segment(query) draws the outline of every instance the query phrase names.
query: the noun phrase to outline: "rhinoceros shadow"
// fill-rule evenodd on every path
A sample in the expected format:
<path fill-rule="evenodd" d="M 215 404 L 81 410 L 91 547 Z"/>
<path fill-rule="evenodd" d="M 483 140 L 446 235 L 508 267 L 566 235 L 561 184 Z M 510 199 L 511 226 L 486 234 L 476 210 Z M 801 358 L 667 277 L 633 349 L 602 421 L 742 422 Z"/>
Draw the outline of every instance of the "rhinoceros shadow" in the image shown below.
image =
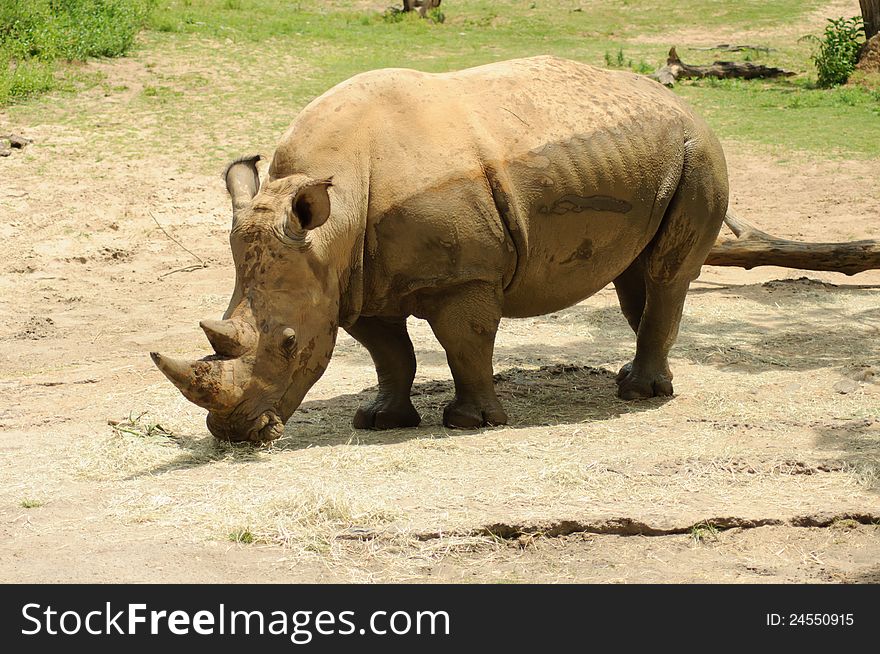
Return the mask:
<path fill-rule="evenodd" d="M 617 398 L 614 374 L 608 370 L 576 365 L 554 364 L 535 369 L 512 367 L 495 374 L 496 391 L 509 416 L 508 428 L 519 428 L 590 422 L 614 418 L 624 414 L 656 409 L 671 398 L 657 398 L 640 402 L 626 402 Z M 452 380 L 434 380 L 414 384 L 411 401 L 422 416 L 422 424 L 416 428 L 377 431 L 352 429 L 351 420 L 358 406 L 372 400 L 376 392 L 375 385 L 362 391 L 304 403 L 287 423 L 283 437 L 274 443 L 275 449 L 294 450 L 310 447 L 338 445 L 353 442 L 364 444 L 392 444 L 414 439 L 430 437 L 454 437 L 458 434 L 471 434 L 494 428 L 490 427 L 477 430 L 451 430 L 442 425 L 443 407 L 455 396 Z"/>
<path fill-rule="evenodd" d="M 420 427 L 377 431 L 353 429 L 352 419 L 358 406 L 373 399 L 377 389 L 374 385 L 361 391 L 303 403 L 287 423 L 283 436 L 268 446 L 221 442 L 204 432 L 196 434 L 175 434 L 171 440 L 182 451 L 178 457 L 157 467 L 139 471 L 129 478 L 135 478 L 210 464 L 219 460 L 252 463 L 263 459 L 274 451 L 290 451 L 355 443 L 366 445 L 389 445 L 422 438 L 454 438 L 460 435 L 470 435 L 493 429 L 510 429 L 595 422 L 659 408 L 672 398 L 656 398 L 635 402 L 626 402 L 617 398 L 613 372 L 604 369 L 558 363 L 537 368 L 509 367 L 495 375 L 496 390 L 508 413 L 510 423 L 505 427 L 488 427 L 476 430 L 447 429 L 442 423 L 443 407 L 455 396 L 452 380 L 433 380 L 414 384 L 412 391 L 413 403 L 423 418 Z"/>

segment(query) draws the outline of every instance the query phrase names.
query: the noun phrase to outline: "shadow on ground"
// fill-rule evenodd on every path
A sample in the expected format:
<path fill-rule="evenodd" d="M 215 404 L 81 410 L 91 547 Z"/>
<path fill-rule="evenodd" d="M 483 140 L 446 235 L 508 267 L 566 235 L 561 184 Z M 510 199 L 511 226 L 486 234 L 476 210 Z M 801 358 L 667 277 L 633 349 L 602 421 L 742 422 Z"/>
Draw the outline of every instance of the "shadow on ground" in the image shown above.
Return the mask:
<path fill-rule="evenodd" d="M 377 389 L 373 386 L 356 393 L 303 403 L 287 423 L 284 435 L 267 447 L 218 442 L 209 436 L 175 435 L 174 442 L 184 453 L 168 463 L 137 473 L 134 477 L 159 474 L 175 469 L 190 468 L 218 461 L 252 462 L 273 451 L 294 451 L 312 447 L 327 447 L 355 442 L 364 445 L 390 445 L 420 438 L 452 437 L 483 432 L 493 428 L 474 430 L 449 430 L 442 425 L 442 409 L 454 396 L 452 380 L 415 383 L 412 395 L 413 403 L 422 416 L 422 425 L 417 428 L 377 431 L 352 429 L 351 421 L 357 407 L 373 398 Z M 613 373 L 604 369 L 556 364 L 535 369 L 509 368 L 495 375 L 496 390 L 509 415 L 509 427 L 518 428 L 610 420 L 625 414 L 655 410 L 673 398 L 657 398 L 635 402 L 626 402 L 617 398 Z"/>
<path fill-rule="evenodd" d="M 804 371 L 825 368 L 838 369 L 880 362 L 880 285 L 836 285 L 805 278 L 776 280 L 751 285 L 699 286 L 690 291 L 694 297 L 712 293 L 730 302 L 729 308 L 707 312 L 704 304 L 691 300 L 691 309 L 685 317 L 672 356 L 695 363 L 755 373 L 781 369 Z M 581 304 L 536 320 L 536 324 L 579 324 L 593 328 L 595 340 L 582 346 L 566 345 L 562 347 L 536 343 L 534 347 L 498 348 L 499 356 L 511 356 L 515 362 L 518 356 L 531 352 L 533 359 L 539 357 L 576 362 L 588 362 L 596 359 L 625 361 L 633 356 L 634 339 L 616 306 L 597 307 Z"/>
<path fill-rule="evenodd" d="M 681 335 L 672 355 L 695 363 L 757 373 L 780 368 L 796 371 L 851 367 L 880 360 L 880 288 L 871 286 L 837 286 L 804 278 L 796 280 L 776 280 L 762 284 L 701 287 L 694 289 L 694 294 L 719 293 L 733 300 L 744 298 L 767 307 L 759 322 L 741 314 L 733 304 L 731 311 L 708 315 L 697 312 L 683 323 Z M 596 336 L 591 343 L 555 345 L 541 342 L 537 336 L 533 345 L 498 346 L 495 361 L 510 366 L 495 376 L 498 395 L 508 412 L 510 428 L 609 420 L 624 414 L 652 410 L 664 404 L 665 398 L 632 403 L 617 399 L 613 372 L 580 364 L 593 360 L 627 361 L 632 355 L 634 338 L 616 306 L 596 307 L 577 305 L 556 313 L 532 319 L 535 326 L 575 324 L 593 328 Z M 185 451 L 178 459 L 140 474 L 157 474 L 173 469 L 203 465 L 217 460 L 252 461 L 275 450 L 294 451 L 311 447 L 327 447 L 354 442 L 367 445 L 388 445 L 421 438 L 448 437 L 476 432 L 447 430 L 441 423 L 442 407 L 453 398 L 452 380 L 432 380 L 413 385 L 413 402 L 423 419 L 419 428 L 382 431 L 353 430 L 351 420 L 357 407 L 373 398 L 376 388 L 304 403 L 288 422 L 283 437 L 267 448 L 219 443 L 204 433 L 175 437 L 176 446 Z M 866 470 L 879 459 L 876 437 L 867 445 L 857 430 L 845 433 L 832 430 L 818 434 L 823 446 L 852 453 L 845 460 Z M 438 364 L 445 360 L 442 351 L 418 351 L 420 364 L 426 357 Z M 850 296 L 852 301 L 842 307 L 839 301 L 841 294 Z"/>
<path fill-rule="evenodd" d="M 880 416 L 874 417 L 869 416 L 863 419 L 848 420 L 813 427 L 816 437 L 816 445 L 820 449 L 838 452 L 837 459 L 847 467 L 867 490 L 880 494 Z"/>

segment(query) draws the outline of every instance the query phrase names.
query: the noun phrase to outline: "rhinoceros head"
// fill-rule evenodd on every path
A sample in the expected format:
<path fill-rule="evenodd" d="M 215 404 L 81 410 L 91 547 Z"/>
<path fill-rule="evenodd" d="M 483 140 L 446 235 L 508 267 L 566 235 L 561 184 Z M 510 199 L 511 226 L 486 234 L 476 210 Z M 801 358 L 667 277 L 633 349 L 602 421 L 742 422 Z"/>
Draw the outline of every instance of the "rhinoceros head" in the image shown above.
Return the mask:
<path fill-rule="evenodd" d="M 284 424 L 325 369 L 335 343 L 339 313 L 338 280 L 326 258 L 333 255 L 311 233 L 329 218 L 331 180 L 296 175 L 268 182 L 260 190 L 256 156 L 236 161 L 227 168 L 226 183 L 234 206 L 230 242 L 236 269 L 235 290 L 222 320 L 204 320 L 200 324 L 216 354 L 194 361 L 180 361 L 151 352 L 152 360 L 188 400 L 208 410 L 207 427 L 218 438 L 237 441 L 269 441 L 283 434 Z"/>

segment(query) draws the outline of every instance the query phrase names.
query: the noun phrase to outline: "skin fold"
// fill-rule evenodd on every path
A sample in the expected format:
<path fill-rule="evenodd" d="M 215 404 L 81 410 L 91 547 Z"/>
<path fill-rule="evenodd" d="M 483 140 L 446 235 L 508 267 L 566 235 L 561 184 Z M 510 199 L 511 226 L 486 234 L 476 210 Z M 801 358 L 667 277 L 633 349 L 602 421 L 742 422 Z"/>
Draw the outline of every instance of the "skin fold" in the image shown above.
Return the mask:
<path fill-rule="evenodd" d="M 719 231 L 729 202 L 726 163 L 718 140 L 684 102 L 657 83 L 633 73 L 604 70 L 554 57 L 535 57 L 438 75 L 395 68 L 364 73 L 338 85 L 306 106 L 282 137 L 261 186 L 254 156 L 232 163 L 225 173 L 234 213 L 230 242 L 236 267 L 236 286 L 223 320 L 201 323 L 216 354 L 196 362 L 175 361 L 154 353 L 154 361 L 188 399 L 209 410 L 208 428 L 221 439 L 263 441 L 280 437 L 285 423 L 326 368 L 340 327 L 366 347 L 376 366 L 379 389 L 374 401 L 357 409 L 354 427 L 382 429 L 419 425 L 420 418 L 409 398 L 417 364 L 405 322 L 410 315 L 427 320 L 446 353 L 455 384 L 455 397 L 443 412 L 446 426 L 464 428 L 504 424 L 508 418 L 494 392 L 492 358 L 495 335 L 501 317 L 529 317 L 554 312 L 577 303 L 612 282 L 637 342 L 634 359 L 617 375 L 619 397 L 632 400 L 673 393 L 667 357 L 676 337 L 685 297 Z"/>

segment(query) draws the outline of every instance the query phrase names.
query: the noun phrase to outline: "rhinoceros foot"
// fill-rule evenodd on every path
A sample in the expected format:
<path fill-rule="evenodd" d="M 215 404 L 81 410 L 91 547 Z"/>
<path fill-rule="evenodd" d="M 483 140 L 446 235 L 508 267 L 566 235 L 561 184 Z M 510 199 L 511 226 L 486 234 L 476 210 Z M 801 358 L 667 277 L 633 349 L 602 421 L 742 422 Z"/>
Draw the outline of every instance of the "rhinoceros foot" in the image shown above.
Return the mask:
<path fill-rule="evenodd" d="M 507 425 L 508 418 L 506 413 L 498 401 L 494 399 L 482 402 L 457 398 L 444 408 L 443 421 L 444 425 L 450 428 L 467 429 L 474 429 L 486 426 Z"/>
<path fill-rule="evenodd" d="M 380 430 L 398 428 L 417 427 L 420 423 L 421 417 L 407 397 L 405 403 L 395 402 L 382 399 L 378 399 L 369 404 L 359 407 L 353 419 L 353 427 L 360 429 L 369 429 Z"/>
<path fill-rule="evenodd" d="M 661 396 L 673 396 L 673 387 L 670 372 L 653 373 L 646 371 L 634 370 L 632 363 L 627 363 L 619 370 L 616 380 L 618 387 L 618 396 L 625 400 L 635 400 Z"/>

